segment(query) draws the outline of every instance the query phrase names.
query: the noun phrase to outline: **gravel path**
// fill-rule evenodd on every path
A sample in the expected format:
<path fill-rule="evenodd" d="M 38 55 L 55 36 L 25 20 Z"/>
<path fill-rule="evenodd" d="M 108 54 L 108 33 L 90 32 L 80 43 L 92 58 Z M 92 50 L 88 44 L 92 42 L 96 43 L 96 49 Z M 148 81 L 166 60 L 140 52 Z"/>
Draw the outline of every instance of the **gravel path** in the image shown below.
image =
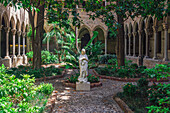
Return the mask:
<path fill-rule="evenodd" d="M 95 113 L 123 113 L 123 112 L 117 104 L 112 98 L 115 93 L 122 91 L 122 85 L 126 84 L 125 82 L 121 82 L 110 80 L 103 79 L 99 80 L 103 83 L 103 86 L 99 87 L 92 88 L 91 91 L 84 92 L 80 91 L 75 91 L 75 89 L 68 87 L 63 86 L 62 84 L 62 80 L 64 80 L 75 72 L 71 71 L 73 70 L 67 70 L 67 72 L 64 77 L 64 78 L 52 80 L 46 81 L 53 84 L 55 88 L 58 92 L 57 95 L 57 99 L 55 103 L 56 103 L 54 108 L 53 113 Z M 89 73 L 93 74 L 92 70 L 91 72 L 90 70 Z"/>

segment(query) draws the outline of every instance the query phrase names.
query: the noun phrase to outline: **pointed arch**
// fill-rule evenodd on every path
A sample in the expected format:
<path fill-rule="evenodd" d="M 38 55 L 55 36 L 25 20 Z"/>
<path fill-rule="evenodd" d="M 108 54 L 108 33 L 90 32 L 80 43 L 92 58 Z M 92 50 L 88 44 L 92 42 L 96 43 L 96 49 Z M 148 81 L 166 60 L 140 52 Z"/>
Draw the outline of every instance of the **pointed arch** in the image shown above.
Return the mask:
<path fill-rule="evenodd" d="M 2 14 L 2 18 L 1 16 L 2 20 L 4 17 L 5 26 L 8 27 L 9 27 L 9 18 L 6 11 L 5 10 Z"/>
<path fill-rule="evenodd" d="M 19 19 L 17 19 L 16 27 L 17 31 L 21 31 L 21 25 Z"/>
<path fill-rule="evenodd" d="M 132 24 L 130 22 L 129 27 L 128 31 L 129 29 L 129 31 L 127 32 L 132 33 L 133 27 L 132 29 Z"/>
<path fill-rule="evenodd" d="M 15 20 L 13 16 L 10 18 L 10 24 L 12 25 L 9 25 L 13 28 L 10 29 L 15 29 L 16 27 Z"/>

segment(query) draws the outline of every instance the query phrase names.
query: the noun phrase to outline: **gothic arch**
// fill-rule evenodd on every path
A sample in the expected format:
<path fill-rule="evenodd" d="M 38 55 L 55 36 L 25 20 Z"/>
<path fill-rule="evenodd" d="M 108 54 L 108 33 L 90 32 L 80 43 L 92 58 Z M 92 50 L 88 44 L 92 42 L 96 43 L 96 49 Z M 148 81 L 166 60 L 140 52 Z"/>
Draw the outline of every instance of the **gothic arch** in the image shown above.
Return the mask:
<path fill-rule="evenodd" d="M 150 15 L 146 20 L 146 28 L 149 28 L 150 24 L 150 21 L 153 21 L 153 19 Z"/>
<path fill-rule="evenodd" d="M 79 35 L 80 33 L 80 31 L 85 28 L 86 29 L 89 31 L 90 36 L 92 36 L 92 32 L 90 28 L 88 26 L 84 25 L 83 25 L 79 28 L 78 33 Z"/>
<path fill-rule="evenodd" d="M 130 22 L 129 27 L 128 31 L 129 29 L 128 33 L 132 33 L 133 27 L 132 29 L 132 24 Z"/>
<path fill-rule="evenodd" d="M 5 22 L 5 24 L 8 28 L 9 26 L 9 18 L 6 11 L 5 10 L 2 14 L 2 17 L 0 18 L 4 18 Z"/>
<path fill-rule="evenodd" d="M 139 28 L 136 27 L 138 27 L 138 23 L 135 21 L 133 25 L 133 32 L 138 32 L 135 30 Z"/>
<path fill-rule="evenodd" d="M 107 30 L 104 29 L 106 28 L 102 27 L 104 26 L 98 25 L 94 27 L 92 31 L 94 31 L 98 28 L 100 28 L 103 32 L 105 37 L 107 37 L 106 34 L 107 34 Z"/>
<path fill-rule="evenodd" d="M 22 32 L 25 32 L 25 24 L 26 23 L 22 22 L 21 29 Z"/>
<path fill-rule="evenodd" d="M 141 30 L 145 24 L 145 22 L 144 18 L 141 18 L 139 22 L 139 30 Z"/>
<path fill-rule="evenodd" d="M 124 28 L 125 34 L 128 34 L 128 30 L 127 23 Z"/>
<path fill-rule="evenodd" d="M 10 22 L 12 26 L 11 30 L 12 29 L 15 29 L 16 27 L 15 20 L 13 16 L 12 16 L 10 20 Z"/>
<path fill-rule="evenodd" d="M 21 25 L 19 19 L 17 19 L 16 27 L 17 31 L 21 31 Z"/>

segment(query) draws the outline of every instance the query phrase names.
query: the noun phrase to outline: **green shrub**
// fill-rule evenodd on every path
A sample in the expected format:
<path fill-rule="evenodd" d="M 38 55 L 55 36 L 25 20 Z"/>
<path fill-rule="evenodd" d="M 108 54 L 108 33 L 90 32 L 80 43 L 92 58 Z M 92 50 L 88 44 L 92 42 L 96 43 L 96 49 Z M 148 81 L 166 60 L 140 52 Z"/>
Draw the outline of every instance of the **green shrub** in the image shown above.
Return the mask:
<path fill-rule="evenodd" d="M 72 76 L 66 79 L 71 83 L 75 83 L 78 82 L 78 76 L 76 75 L 77 76 L 71 75 Z"/>
<path fill-rule="evenodd" d="M 99 77 L 98 77 L 94 75 L 89 74 L 87 77 L 88 78 L 88 82 L 92 83 L 99 82 Z"/>
<path fill-rule="evenodd" d="M 99 82 L 99 77 L 89 74 L 88 76 L 87 74 L 88 82 L 92 83 Z M 70 83 L 74 83 L 78 82 L 78 80 L 79 74 L 74 75 L 76 76 L 72 75 L 68 78 L 67 79 Z"/>
<path fill-rule="evenodd" d="M 148 97 L 149 105 L 151 106 L 146 107 L 149 109 L 149 113 L 153 112 L 156 113 L 169 113 L 170 111 L 170 84 L 164 84 L 158 83 L 160 84 L 156 85 L 155 84 L 151 86 L 148 90 L 149 95 Z"/>
<path fill-rule="evenodd" d="M 31 59 L 32 57 L 33 59 L 33 51 L 30 51 L 26 53 L 27 57 Z"/>
<path fill-rule="evenodd" d="M 146 78 L 142 78 L 137 81 L 137 85 L 139 88 L 144 87 L 148 87 L 149 82 Z"/>
<path fill-rule="evenodd" d="M 123 88 L 123 93 L 128 96 L 135 96 L 137 91 L 137 86 L 132 84 L 133 83 L 130 83 L 126 84 Z"/>
<path fill-rule="evenodd" d="M 44 94 L 49 95 L 53 92 L 54 88 L 52 85 L 53 84 L 47 83 L 48 84 L 42 83 L 38 86 L 37 92 L 38 91 Z"/>
<path fill-rule="evenodd" d="M 162 78 L 166 78 L 166 77 L 170 76 L 169 72 L 170 74 L 170 67 L 167 66 L 169 65 L 161 64 L 156 64 L 156 66 L 150 69 L 145 69 L 142 73 L 146 74 L 150 77 L 153 78 L 157 78 L 158 80 Z"/>
<path fill-rule="evenodd" d="M 133 63 L 130 65 L 130 69 L 131 68 L 137 69 L 138 67 L 139 66 L 135 63 Z"/>
<path fill-rule="evenodd" d="M 16 77 L 17 78 L 21 78 L 21 79 L 23 78 L 22 75 L 25 74 L 33 75 L 33 77 L 38 78 L 40 78 L 46 76 L 46 77 L 48 76 L 52 76 L 61 75 L 63 70 L 64 69 L 58 68 L 53 67 L 55 66 L 51 66 L 47 68 L 33 69 L 31 68 L 33 67 L 23 66 L 19 66 L 18 70 L 17 68 L 12 68 L 6 71 L 8 72 L 5 73 L 12 75 L 13 73 Z"/>
<path fill-rule="evenodd" d="M 44 109 L 47 102 L 47 99 L 49 95 L 43 96 L 43 94 L 34 90 L 38 87 L 33 83 L 35 82 L 34 78 L 31 79 L 30 77 L 32 76 L 28 75 L 23 75 L 23 79 L 21 79 L 15 78 L 15 75 L 10 75 L 6 73 L 6 69 L 4 65 L 1 66 L 3 67 L 0 67 L 0 105 L 0 113 L 42 113 Z"/>
<path fill-rule="evenodd" d="M 100 57 L 99 63 L 102 64 L 116 64 L 117 59 L 116 61 L 117 58 L 116 55 L 112 55 L 108 54 L 106 55 L 104 55 Z"/>

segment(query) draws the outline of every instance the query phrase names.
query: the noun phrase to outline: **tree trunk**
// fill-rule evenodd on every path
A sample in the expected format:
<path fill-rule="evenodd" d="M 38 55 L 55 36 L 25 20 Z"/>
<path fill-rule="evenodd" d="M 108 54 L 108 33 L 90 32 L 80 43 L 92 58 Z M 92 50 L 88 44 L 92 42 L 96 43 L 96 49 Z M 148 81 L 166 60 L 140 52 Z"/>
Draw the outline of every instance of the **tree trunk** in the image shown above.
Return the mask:
<path fill-rule="evenodd" d="M 33 46 L 34 47 L 33 52 L 33 67 L 34 69 L 38 69 L 41 68 L 41 38 L 43 38 L 43 34 L 44 20 L 44 5 L 41 5 L 39 8 L 39 10 L 41 11 L 37 12 L 37 20 L 36 35 L 36 39 L 35 37 Z"/>
<path fill-rule="evenodd" d="M 122 26 L 118 29 L 118 33 L 117 46 L 117 56 L 118 66 L 124 66 L 125 64 L 125 60 L 124 45 L 124 29 L 123 18 L 119 15 L 117 15 L 119 25 L 120 23 L 121 25 Z"/>
<path fill-rule="evenodd" d="M 118 37 L 117 42 L 117 56 L 118 66 L 125 66 L 125 60 L 124 45 L 124 21 L 122 16 L 117 14 L 117 20 L 120 25 L 120 26 L 118 30 L 117 39 Z M 119 6 L 119 0 L 117 1 L 117 5 Z"/>

